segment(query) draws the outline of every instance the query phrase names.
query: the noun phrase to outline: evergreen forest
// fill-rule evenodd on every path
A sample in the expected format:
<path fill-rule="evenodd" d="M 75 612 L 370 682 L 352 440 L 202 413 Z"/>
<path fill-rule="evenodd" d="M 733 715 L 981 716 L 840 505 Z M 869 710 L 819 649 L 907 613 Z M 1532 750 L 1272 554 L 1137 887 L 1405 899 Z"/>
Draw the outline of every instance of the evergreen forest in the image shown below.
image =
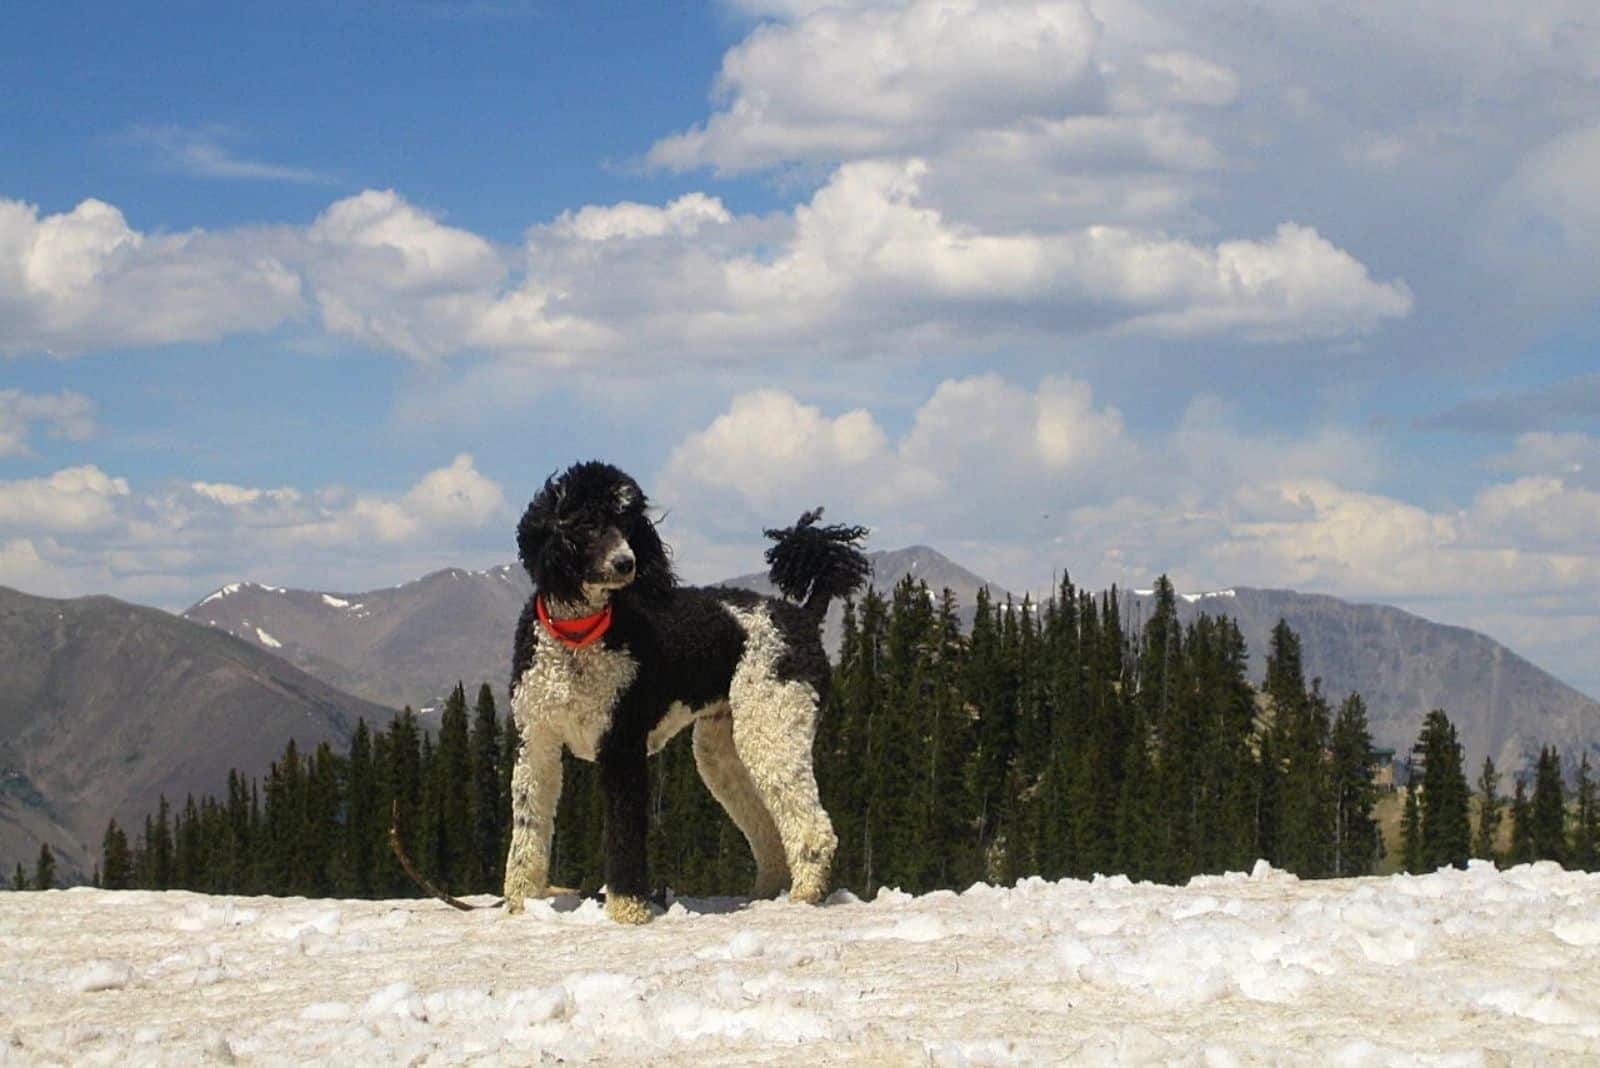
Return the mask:
<path fill-rule="evenodd" d="M 815 745 L 819 787 L 840 839 L 833 882 L 864 897 L 887 885 L 915 893 L 1039 875 L 1049 879 L 1123 873 L 1134 879 L 1176 883 L 1198 874 L 1250 869 L 1258 857 L 1307 878 L 1369 874 L 1384 848 L 1374 816 L 1377 762 L 1359 694 L 1333 706 L 1303 669 L 1299 637 L 1281 621 L 1272 635 L 1264 683 L 1251 684 L 1243 636 L 1231 620 L 1204 616 L 1180 626 L 1171 582 L 1159 580 L 1150 616 L 1135 628 L 1120 618 L 1116 589 L 1095 596 L 1064 579 L 1045 602 L 995 602 L 980 591 L 971 626 L 961 627 L 954 597 L 907 578 L 886 595 L 874 590 L 846 605 L 841 649 Z M 436 737 L 407 709 L 380 731 L 358 723 L 347 753 L 289 746 L 260 781 L 230 770 L 223 795 L 159 806 L 138 829 L 108 825 L 95 882 L 101 886 L 342 897 L 394 897 L 420 894 L 387 848 L 391 812 L 411 858 L 432 883 L 455 894 L 499 893 L 509 832 L 509 785 L 517 732 L 485 683 L 472 704 L 459 684 L 444 704 Z M 1401 839 L 1404 870 L 1420 873 L 1480 856 L 1512 863 L 1545 857 L 1592 868 L 1600 829 L 1587 759 L 1569 800 L 1554 750 L 1542 754 L 1530 797 L 1519 779 L 1512 799 L 1498 798 L 1492 762 L 1480 775 L 1476 807 L 1454 730 L 1443 710 L 1429 713 L 1412 756 Z M 686 731 L 652 760 L 651 871 L 655 884 L 685 895 L 744 894 L 755 873 L 745 840 L 700 783 Z M 600 794 L 595 767 L 567 756 L 552 859 L 552 883 L 593 891 L 602 879 Z M 1496 849 L 1501 816 L 1512 819 L 1510 851 Z M 19 866 L 12 885 L 29 883 Z"/>

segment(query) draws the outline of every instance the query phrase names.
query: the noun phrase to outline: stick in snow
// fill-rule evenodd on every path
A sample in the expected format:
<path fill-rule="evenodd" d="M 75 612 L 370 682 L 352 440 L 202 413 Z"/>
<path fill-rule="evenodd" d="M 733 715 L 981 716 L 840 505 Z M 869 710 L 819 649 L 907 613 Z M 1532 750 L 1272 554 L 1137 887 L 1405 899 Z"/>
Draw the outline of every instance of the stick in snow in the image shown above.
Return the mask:
<path fill-rule="evenodd" d="M 426 893 L 459 910 L 470 911 L 477 909 L 502 907 L 505 903 L 504 897 L 489 905 L 475 905 L 464 902 L 433 886 L 414 866 L 404 850 L 401 841 L 398 826 L 398 799 L 392 801 L 391 812 L 391 825 L 389 829 L 389 841 L 392 851 L 406 874 Z"/>

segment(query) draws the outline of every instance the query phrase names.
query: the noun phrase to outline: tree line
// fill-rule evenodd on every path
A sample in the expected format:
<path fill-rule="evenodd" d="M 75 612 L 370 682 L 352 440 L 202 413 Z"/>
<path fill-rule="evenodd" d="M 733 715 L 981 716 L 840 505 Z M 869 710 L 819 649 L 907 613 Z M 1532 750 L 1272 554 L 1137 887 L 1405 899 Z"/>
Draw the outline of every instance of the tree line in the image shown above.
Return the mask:
<path fill-rule="evenodd" d="M 1542 748 L 1535 766 L 1531 796 L 1524 777 L 1516 776 L 1510 801 L 1499 795 L 1499 774 L 1491 757 L 1486 757 L 1478 776 L 1476 799 L 1467 783 L 1457 731 L 1443 711 L 1429 712 L 1409 760 L 1410 786 L 1406 794 L 1401 827 L 1401 868 L 1415 874 L 1449 866 L 1464 867 L 1471 857 L 1511 865 L 1551 859 L 1573 869 L 1591 871 L 1600 866 L 1600 812 L 1588 756 L 1585 752 L 1577 768 L 1572 801 L 1569 805 L 1558 752 L 1552 747 Z M 1502 821 L 1510 817 L 1509 847 L 1500 848 Z M 1473 807 L 1478 811 L 1475 826 L 1472 820 Z"/>
<path fill-rule="evenodd" d="M 997 602 L 980 589 L 970 627 L 962 628 L 954 595 L 907 578 L 886 594 L 871 590 L 845 607 L 841 651 L 815 743 L 819 787 L 840 839 L 833 881 L 866 896 L 885 884 L 917 892 L 1040 875 L 1050 879 L 1108 873 L 1164 882 L 1249 867 L 1258 857 L 1307 878 L 1369 874 L 1384 850 L 1374 813 L 1376 756 L 1359 694 L 1334 705 L 1304 672 L 1300 639 L 1283 621 L 1272 631 L 1263 685 L 1251 685 L 1244 637 L 1232 619 L 1206 616 L 1180 624 L 1173 587 L 1163 576 L 1142 624 L 1125 623 L 1117 589 L 1094 595 L 1064 579 L 1045 601 Z M 460 684 L 444 704 L 437 738 L 408 709 L 380 731 L 359 722 L 347 754 L 289 746 L 260 781 L 230 770 L 225 797 L 160 804 L 134 837 L 113 822 L 106 830 L 97 881 L 107 887 L 187 888 L 215 892 L 391 897 L 419 893 L 387 850 L 392 805 L 401 837 L 423 875 L 451 893 L 498 892 L 509 835 L 509 781 L 517 734 L 485 683 L 471 712 Z M 683 894 L 740 893 L 754 876 L 748 846 L 697 778 L 691 747 L 680 737 L 652 761 L 651 862 L 654 880 Z M 1474 843 L 1458 740 L 1443 711 L 1430 714 L 1416 752 L 1403 841 L 1405 869 L 1419 872 L 1493 852 Z M 552 882 L 585 890 L 598 888 L 603 810 L 595 767 L 567 756 L 552 856 Z M 1512 800 L 1513 846 L 1506 860 L 1551 856 L 1580 865 L 1593 859 L 1594 835 L 1549 828 L 1566 817 L 1557 758 L 1550 750 L 1551 788 L 1542 769 L 1530 800 Z M 1579 827 L 1592 827 L 1596 813 L 1584 763 L 1578 790 Z M 1481 809 L 1498 819 L 1499 801 Z"/>

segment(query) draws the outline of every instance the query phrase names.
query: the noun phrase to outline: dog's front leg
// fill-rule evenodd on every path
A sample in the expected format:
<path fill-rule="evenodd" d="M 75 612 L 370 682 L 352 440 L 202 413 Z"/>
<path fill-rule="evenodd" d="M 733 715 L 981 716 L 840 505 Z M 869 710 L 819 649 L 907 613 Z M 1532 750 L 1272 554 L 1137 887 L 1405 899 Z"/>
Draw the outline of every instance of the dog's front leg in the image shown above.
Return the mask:
<path fill-rule="evenodd" d="M 646 844 L 649 804 L 649 786 L 645 737 L 620 738 L 615 731 L 603 741 L 599 758 L 600 773 L 606 808 L 605 829 L 605 874 L 607 886 L 606 911 L 612 919 L 622 923 L 641 924 L 651 921 Z"/>
<path fill-rule="evenodd" d="M 556 811 L 562 784 L 561 743 L 549 729 L 536 728 L 522 738 L 511 780 L 512 834 L 507 858 L 504 893 L 508 911 L 515 913 L 523 910 L 526 897 L 542 897 L 548 889 L 550 851 Z"/>

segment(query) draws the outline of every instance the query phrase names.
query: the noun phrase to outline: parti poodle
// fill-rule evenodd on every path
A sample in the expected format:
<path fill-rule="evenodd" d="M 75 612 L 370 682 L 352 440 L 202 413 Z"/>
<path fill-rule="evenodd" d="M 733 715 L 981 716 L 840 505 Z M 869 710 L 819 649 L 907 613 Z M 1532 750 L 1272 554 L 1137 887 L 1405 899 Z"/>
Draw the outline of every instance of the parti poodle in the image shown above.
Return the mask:
<path fill-rule="evenodd" d="M 678 587 L 666 549 L 647 513 L 647 499 L 634 480 L 612 465 L 587 461 L 551 477 L 529 505 L 517 529 L 519 555 L 536 588 L 516 628 L 511 705 L 522 740 L 511 780 L 513 823 L 504 890 L 511 911 L 547 892 L 553 824 L 561 786 L 561 747 L 598 764 L 604 800 L 606 910 L 614 920 L 639 924 L 651 919 L 646 853 L 649 794 L 646 759 L 691 723 L 696 765 L 707 787 L 749 841 L 757 866 L 754 896 L 772 896 L 788 884 L 792 900 L 815 903 L 826 893 L 837 838 L 820 802 L 812 765 L 813 738 L 830 674 L 819 631 L 828 603 L 860 586 L 871 568 L 858 547 L 864 528 L 818 525 L 821 509 L 807 513 L 790 529 L 765 532 L 776 541 L 767 552 L 771 578 L 786 600 L 731 588 Z"/>

